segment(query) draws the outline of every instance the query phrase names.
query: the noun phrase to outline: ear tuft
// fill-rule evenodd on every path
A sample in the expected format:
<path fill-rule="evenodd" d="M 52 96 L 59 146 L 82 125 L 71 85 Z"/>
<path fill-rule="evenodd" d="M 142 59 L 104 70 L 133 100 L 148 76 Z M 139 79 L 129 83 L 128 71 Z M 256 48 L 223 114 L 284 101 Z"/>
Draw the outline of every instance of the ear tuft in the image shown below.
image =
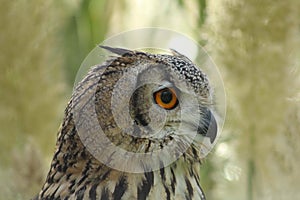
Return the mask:
<path fill-rule="evenodd" d="M 125 54 L 133 54 L 133 51 L 129 50 L 130 49 L 117 48 L 106 46 L 100 45 L 98 46 L 113 53 L 118 55 L 122 55 L 121 56 Z"/>
<path fill-rule="evenodd" d="M 188 57 L 180 53 L 174 49 L 170 49 L 173 55 L 183 59 L 187 61 L 192 62 Z"/>

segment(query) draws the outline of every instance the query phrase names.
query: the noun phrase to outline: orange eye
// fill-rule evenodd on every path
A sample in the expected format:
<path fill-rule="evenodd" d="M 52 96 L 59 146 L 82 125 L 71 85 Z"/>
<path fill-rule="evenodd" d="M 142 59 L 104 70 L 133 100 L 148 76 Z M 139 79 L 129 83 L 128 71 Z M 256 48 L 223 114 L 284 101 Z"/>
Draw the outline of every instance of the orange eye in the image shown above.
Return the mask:
<path fill-rule="evenodd" d="M 155 103 L 159 105 L 161 107 L 168 110 L 172 109 L 176 107 L 178 103 L 178 101 L 175 90 L 170 88 L 165 88 L 163 89 L 158 91 L 154 93 L 154 97 Z"/>

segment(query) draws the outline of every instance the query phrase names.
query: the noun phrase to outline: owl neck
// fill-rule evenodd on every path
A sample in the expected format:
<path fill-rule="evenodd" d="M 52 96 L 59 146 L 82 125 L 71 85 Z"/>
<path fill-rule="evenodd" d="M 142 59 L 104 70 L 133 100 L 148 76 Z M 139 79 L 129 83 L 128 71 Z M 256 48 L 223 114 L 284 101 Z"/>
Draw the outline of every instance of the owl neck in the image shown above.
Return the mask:
<path fill-rule="evenodd" d="M 160 170 L 142 173 L 126 173 L 112 169 L 102 164 L 89 153 L 82 144 L 71 120 L 67 123 L 63 124 L 58 138 L 57 147 L 46 181 L 39 195 L 39 199 L 65 198 L 66 197 L 83 199 L 81 198 L 94 199 L 121 199 L 153 199 L 205 199 L 200 184 L 200 178 L 199 174 L 200 162 L 191 163 L 186 161 L 184 157 L 180 157 L 176 162 Z"/>

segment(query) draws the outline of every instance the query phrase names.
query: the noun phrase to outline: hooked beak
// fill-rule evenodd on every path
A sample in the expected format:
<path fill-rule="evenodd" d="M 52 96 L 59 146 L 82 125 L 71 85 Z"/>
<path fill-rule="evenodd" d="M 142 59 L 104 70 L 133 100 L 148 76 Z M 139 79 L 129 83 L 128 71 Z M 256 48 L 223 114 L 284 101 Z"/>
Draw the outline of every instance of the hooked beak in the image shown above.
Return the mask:
<path fill-rule="evenodd" d="M 218 129 L 216 120 L 213 114 L 212 113 L 209 109 L 205 109 L 203 115 L 202 119 L 201 120 L 200 126 L 198 128 L 197 133 L 209 138 L 212 145 L 215 140 L 217 135 L 217 133 Z"/>

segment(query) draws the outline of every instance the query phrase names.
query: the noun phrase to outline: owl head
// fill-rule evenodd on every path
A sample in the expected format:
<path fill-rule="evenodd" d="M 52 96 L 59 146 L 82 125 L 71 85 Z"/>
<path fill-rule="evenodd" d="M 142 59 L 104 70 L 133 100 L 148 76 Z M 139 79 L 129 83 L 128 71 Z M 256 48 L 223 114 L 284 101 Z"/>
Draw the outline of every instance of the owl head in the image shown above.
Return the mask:
<path fill-rule="evenodd" d="M 107 60 L 104 64 L 93 67 L 84 79 L 79 83 L 74 92 L 71 102 L 71 108 L 75 126 L 80 139 L 86 150 L 102 163 L 112 168 L 129 172 L 143 172 L 162 168 L 178 160 L 188 163 L 199 162 L 206 156 L 213 146 L 217 137 L 218 128 L 213 109 L 213 96 L 209 81 L 206 75 L 185 56 L 172 49 L 169 53 L 153 53 L 101 46 L 105 49 L 115 54 Z"/>

